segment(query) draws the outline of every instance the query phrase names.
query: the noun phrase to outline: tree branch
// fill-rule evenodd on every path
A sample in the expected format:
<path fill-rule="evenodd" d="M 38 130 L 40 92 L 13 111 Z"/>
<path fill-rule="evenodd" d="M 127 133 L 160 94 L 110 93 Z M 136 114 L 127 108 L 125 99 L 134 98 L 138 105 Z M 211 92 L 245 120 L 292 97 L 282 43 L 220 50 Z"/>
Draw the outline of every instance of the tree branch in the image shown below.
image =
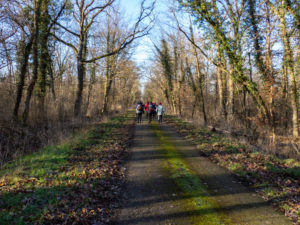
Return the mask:
<path fill-rule="evenodd" d="M 56 24 L 57 21 L 63 12 L 66 6 L 67 0 L 65 0 L 60 10 L 56 16 L 54 20 L 53 19 L 48 29 L 48 31 L 49 33 L 52 28 L 54 24 Z"/>
<path fill-rule="evenodd" d="M 54 34 L 52 34 L 53 37 L 60 42 L 66 45 L 67 46 L 71 47 L 75 52 L 77 55 L 78 51 L 77 48 L 73 45 L 72 44 L 65 41 L 58 37 Z"/>
<path fill-rule="evenodd" d="M 174 16 L 176 20 L 178 28 L 184 35 L 192 45 L 194 45 L 208 60 L 216 66 L 218 66 L 218 63 L 213 60 L 203 51 L 201 47 L 196 44 L 194 40 L 192 40 L 186 32 L 181 28 L 178 20 L 174 12 Z"/>
<path fill-rule="evenodd" d="M 142 4 L 141 5 L 141 11 L 137 21 L 134 26 L 131 33 L 125 37 L 123 41 L 121 42 L 119 46 L 112 51 L 108 53 L 95 57 L 91 59 L 83 61 L 86 63 L 89 63 L 94 62 L 103 58 L 117 54 L 124 49 L 129 45 L 135 40 L 149 34 L 149 32 L 152 28 L 151 25 L 154 19 L 150 19 L 150 21 L 147 26 L 143 27 L 144 28 L 139 29 L 141 22 L 145 20 L 147 18 L 149 18 L 153 11 L 155 2 L 150 6 L 145 8 L 144 5 L 145 0 L 143 0 Z"/>
<path fill-rule="evenodd" d="M 80 35 L 70 30 L 56 21 L 55 24 L 56 24 L 60 27 L 62 28 L 69 33 L 77 37 L 80 37 Z"/>

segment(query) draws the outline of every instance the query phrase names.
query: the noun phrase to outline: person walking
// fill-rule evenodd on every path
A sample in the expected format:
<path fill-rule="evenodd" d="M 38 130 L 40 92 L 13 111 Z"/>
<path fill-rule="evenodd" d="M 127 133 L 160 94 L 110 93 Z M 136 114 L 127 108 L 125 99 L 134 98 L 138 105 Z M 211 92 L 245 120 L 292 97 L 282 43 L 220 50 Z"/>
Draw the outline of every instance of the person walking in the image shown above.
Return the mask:
<path fill-rule="evenodd" d="M 153 118 L 156 111 L 155 106 L 152 102 L 149 103 L 148 112 L 148 122 L 151 123 L 152 119 Z"/>
<path fill-rule="evenodd" d="M 145 106 L 146 116 L 147 120 L 149 117 L 149 103 L 150 105 L 149 100 Z"/>
<path fill-rule="evenodd" d="M 142 101 L 139 101 L 136 106 L 136 112 L 137 122 L 140 123 L 141 123 L 142 119 L 142 115 L 144 112 L 144 107 Z"/>
<path fill-rule="evenodd" d="M 158 121 L 161 125 L 163 117 L 163 116 L 165 113 L 165 108 L 163 107 L 161 102 L 160 102 L 156 109 L 156 112 L 158 117 Z"/>
<path fill-rule="evenodd" d="M 157 114 L 156 110 L 158 105 L 155 103 L 153 103 L 154 107 L 154 112 L 153 117 L 155 118 Z"/>

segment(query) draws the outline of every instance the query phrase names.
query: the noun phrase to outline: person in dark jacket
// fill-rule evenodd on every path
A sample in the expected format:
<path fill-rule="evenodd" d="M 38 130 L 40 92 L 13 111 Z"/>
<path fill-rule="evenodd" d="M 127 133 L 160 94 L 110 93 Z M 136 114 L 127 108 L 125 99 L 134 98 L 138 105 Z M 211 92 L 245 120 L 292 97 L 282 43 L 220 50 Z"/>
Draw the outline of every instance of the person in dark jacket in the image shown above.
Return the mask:
<path fill-rule="evenodd" d="M 148 115 L 149 113 L 148 118 L 148 122 L 151 123 L 152 119 L 155 115 L 156 111 L 156 108 L 154 103 L 150 102 L 149 104 L 148 111 Z"/>
<path fill-rule="evenodd" d="M 136 106 L 136 110 L 137 122 L 140 123 L 141 123 L 142 119 L 142 115 L 144 112 L 144 106 L 142 102 L 143 101 L 139 101 Z"/>

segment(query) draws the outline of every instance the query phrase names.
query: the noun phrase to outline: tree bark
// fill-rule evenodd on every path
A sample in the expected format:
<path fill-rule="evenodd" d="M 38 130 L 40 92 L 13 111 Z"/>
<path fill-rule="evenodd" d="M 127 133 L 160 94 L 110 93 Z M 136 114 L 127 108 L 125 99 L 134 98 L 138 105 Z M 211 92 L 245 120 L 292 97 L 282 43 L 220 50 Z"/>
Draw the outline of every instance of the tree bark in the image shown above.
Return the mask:
<path fill-rule="evenodd" d="M 293 137 L 296 138 L 299 136 L 299 126 L 298 122 L 299 118 L 298 111 L 298 101 L 297 85 L 295 72 L 294 68 L 294 64 L 292 51 L 288 34 L 287 34 L 285 18 L 285 14 L 282 12 L 280 19 L 280 28 L 283 41 L 284 45 L 284 62 L 286 66 L 290 76 L 291 84 L 291 95 L 292 97 L 291 102 L 293 117 L 292 115 L 293 131 Z"/>
<path fill-rule="evenodd" d="M 228 96 L 227 107 L 229 115 L 228 120 L 229 124 L 233 118 L 234 112 L 235 114 L 234 109 L 234 103 L 235 105 L 234 98 L 234 82 L 232 78 L 232 75 L 229 74 L 228 79 Z M 230 73 L 233 73 L 233 70 L 231 69 Z M 245 90 L 244 86 L 243 89 Z"/>
<path fill-rule="evenodd" d="M 218 63 L 216 75 L 217 75 L 218 90 L 218 94 L 220 114 L 224 116 L 225 120 L 227 120 L 227 116 L 226 99 L 224 87 L 224 81 L 223 77 L 224 75 L 222 69 L 225 66 L 221 65 L 223 64 L 222 56 L 222 53 L 220 53 L 220 47 L 219 45 L 217 46 L 218 50 Z"/>
<path fill-rule="evenodd" d="M 80 115 L 81 111 L 82 95 L 84 83 L 84 65 L 82 57 L 82 51 L 80 50 L 77 56 L 77 80 L 78 80 L 76 98 L 74 108 L 74 116 L 77 117 Z"/>
<path fill-rule="evenodd" d="M 48 27 L 50 23 L 50 18 L 48 10 L 49 4 L 49 0 L 45 0 L 41 2 L 41 6 L 40 27 L 40 61 L 38 79 L 39 93 L 38 91 L 39 105 L 39 116 L 40 120 L 44 121 L 45 119 L 46 113 L 44 107 L 45 109 L 45 102 L 46 90 L 47 82 L 46 82 L 49 65 L 51 61 L 49 62 L 50 55 L 49 54 L 48 42 L 50 34 Z"/>
<path fill-rule="evenodd" d="M 16 99 L 13 113 L 13 117 L 14 121 L 18 121 L 18 116 L 19 108 L 22 98 L 23 94 L 23 90 L 25 81 L 25 77 L 27 70 L 28 66 L 28 62 L 29 56 L 32 48 L 33 38 L 33 34 L 28 42 L 27 44 L 26 42 L 25 48 L 20 50 L 22 54 L 20 56 L 20 61 L 21 59 L 20 65 L 20 69 L 18 77 L 17 84 Z M 23 48 L 23 47 L 24 46 L 20 47 Z"/>
<path fill-rule="evenodd" d="M 56 101 L 55 84 L 55 82 L 53 74 L 53 66 L 52 64 L 53 62 L 50 55 L 47 56 L 49 57 L 47 57 L 49 61 L 48 67 L 48 71 L 50 79 L 50 88 L 53 100 L 54 101 Z"/>
<path fill-rule="evenodd" d="M 88 110 L 90 103 L 90 99 L 92 94 L 93 86 L 95 82 L 96 76 L 96 65 L 94 62 L 91 68 L 90 77 L 90 79 L 88 89 L 88 93 L 86 106 L 84 112 L 84 114 L 86 114 Z"/>
<path fill-rule="evenodd" d="M 102 114 L 107 115 L 108 113 L 108 109 L 109 97 L 112 85 L 113 79 L 115 75 L 115 67 L 116 55 L 112 55 L 105 58 L 106 67 L 105 76 L 106 79 L 104 89 L 104 96 L 103 103 Z M 106 46 L 106 52 L 108 53 L 112 51 L 114 49 L 116 40 L 116 35 L 115 31 L 113 31 L 109 20 L 107 26 Z"/>
<path fill-rule="evenodd" d="M 83 17 L 81 17 L 81 25 L 79 43 L 79 50 L 77 56 L 77 81 L 78 79 L 76 98 L 74 106 L 74 116 L 77 117 L 81 115 L 82 95 L 84 86 L 85 70 L 85 63 L 84 63 L 87 51 L 87 36 L 88 32 L 89 31 L 85 30 L 85 26 L 84 24 L 85 22 Z"/>
<path fill-rule="evenodd" d="M 197 94 L 196 100 L 197 99 L 198 99 L 202 101 L 201 108 L 203 115 L 204 126 L 208 125 L 207 124 L 207 118 L 205 106 L 204 92 L 203 90 L 204 80 L 204 76 L 201 72 L 201 66 L 198 53 L 196 47 L 193 45 L 192 44 L 193 49 L 193 53 L 195 57 L 196 61 L 196 69 L 197 73 L 198 87 L 195 88 L 200 90 L 196 90 Z M 191 39 L 194 43 L 194 35 L 192 27 L 192 25 L 190 25 Z"/>
<path fill-rule="evenodd" d="M 279 17 L 280 25 L 281 38 L 282 38 L 284 46 L 283 64 L 286 69 L 287 69 L 287 73 L 290 75 L 291 85 L 291 97 L 292 119 L 292 125 L 293 123 L 292 132 L 294 138 L 300 137 L 299 136 L 299 117 L 298 113 L 299 101 L 297 86 L 295 69 L 295 62 L 293 59 L 293 54 L 290 42 L 290 38 L 288 32 L 287 33 L 286 18 L 287 10 L 285 6 L 286 6 L 286 1 L 283 0 L 281 5 L 277 10 L 274 6 L 270 1 L 267 1 L 272 11 Z"/>
<path fill-rule="evenodd" d="M 38 76 L 38 72 L 39 62 L 38 53 L 39 29 L 40 9 L 41 4 L 41 0 L 35 0 L 34 3 L 34 29 L 33 50 L 33 74 L 29 85 L 27 90 L 27 94 L 25 102 L 25 107 L 22 118 L 23 120 L 23 124 L 26 124 L 28 118 L 30 106 L 30 102 L 32 95 Z"/>

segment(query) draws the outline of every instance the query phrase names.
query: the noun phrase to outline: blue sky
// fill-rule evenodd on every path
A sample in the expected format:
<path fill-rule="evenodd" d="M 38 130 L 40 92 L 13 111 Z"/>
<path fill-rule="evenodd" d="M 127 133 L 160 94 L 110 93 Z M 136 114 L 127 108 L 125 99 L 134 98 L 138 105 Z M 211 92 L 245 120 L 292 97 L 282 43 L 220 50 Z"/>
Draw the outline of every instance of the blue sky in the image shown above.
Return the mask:
<path fill-rule="evenodd" d="M 128 19 L 128 17 L 133 20 L 135 19 L 139 12 L 140 4 L 141 0 L 120 0 L 122 12 L 124 9 L 125 13 L 125 15 Z M 142 60 L 147 60 L 148 56 L 142 46 L 146 47 L 145 46 L 144 42 L 146 41 L 146 38 L 143 38 L 139 40 L 138 39 L 139 45 L 137 48 L 133 57 L 138 63 L 142 63 L 144 61 Z"/>
<path fill-rule="evenodd" d="M 155 25 L 151 31 L 150 35 L 144 37 L 140 39 L 135 41 L 135 43 L 137 46 L 135 50 L 132 58 L 137 64 L 141 70 L 141 74 L 140 81 L 142 91 L 143 93 L 145 84 L 149 79 L 150 75 L 149 66 L 153 59 L 154 49 L 153 43 L 157 44 L 159 47 L 161 38 L 164 38 L 165 30 L 172 30 L 173 28 L 169 27 L 172 23 L 174 27 L 174 19 L 172 16 L 170 17 L 169 6 L 172 5 L 172 0 L 156 0 L 154 14 L 156 17 Z M 141 0 L 120 0 L 120 7 L 121 11 L 125 13 L 125 18 L 133 22 L 139 13 L 140 8 Z M 184 14 L 177 12 L 179 18 L 182 20 L 185 16 Z M 146 0 L 149 5 L 153 0 Z"/>
<path fill-rule="evenodd" d="M 155 26 L 150 35 L 142 38 L 136 41 L 137 46 L 134 52 L 133 56 L 133 60 L 139 65 L 143 75 L 146 75 L 141 77 L 140 82 L 143 90 L 144 85 L 147 80 L 147 66 L 148 64 L 151 60 L 153 53 L 153 45 L 151 41 L 153 38 L 154 40 L 156 36 L 159 36 L 158 29 L 157 31 L 158 26 Z M 120 0 L 120 6 L 122 11 L 124 11 L 125 15 L 126 18 L 130 18 L 133 22 L 139 13 L 140 6 L 141 2 L 141 0 Z M 155 14 L 159 17 L 164 14 L 163 11 L 166 10 L 162 0 L 158 0 L 156 4 L 155 10 Z M 149 3 L 152 1 L 150 0 L 146 1 Z M 157 20 L 157 24 L 159 23 Z"/>
<path fill-rule="evenodd" d="M 133 56 L 133 59 L 139 64 L 143 65 L 148 62 L 147 61 L 151 60 L 153 45 L 150 39 L 154 39 L 158 34 L 157 25 L 152 31 L 150 35 L 141 39 L 137 40 L 138 45 L 135 52 Z M 121 8 L 125 13 L 126 18 L 130 18 L 133 22 L 139 12 L 141 1 L 142 0 L 120 0 L 120 4 Z M 163 11 L 166 10 L 166 6 L 164 4 L 165 0 L 159 0 L 156 2 L 155 13 L 158 17 L 160 17 L 164 14 Z M 152 2 L 152 0 L 148 0 L 147 2 L 148 4 Z M 159 23 L 157 20 L 157 24 Z"/>

